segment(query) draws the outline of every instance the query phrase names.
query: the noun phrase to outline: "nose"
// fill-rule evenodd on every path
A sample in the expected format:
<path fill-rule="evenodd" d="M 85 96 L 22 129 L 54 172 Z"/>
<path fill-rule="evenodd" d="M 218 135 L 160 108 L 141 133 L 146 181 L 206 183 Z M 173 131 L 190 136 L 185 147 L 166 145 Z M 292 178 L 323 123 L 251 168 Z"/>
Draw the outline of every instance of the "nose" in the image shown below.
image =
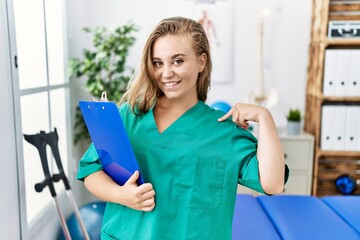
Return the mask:
<path fill-rule="evenodd" d="M 165 78 L 167 79 L 172 77 L 174 73 L 173 72 L 172 66 L 169 64 L 164 64 L 162 75 L 164 79 Z"/>

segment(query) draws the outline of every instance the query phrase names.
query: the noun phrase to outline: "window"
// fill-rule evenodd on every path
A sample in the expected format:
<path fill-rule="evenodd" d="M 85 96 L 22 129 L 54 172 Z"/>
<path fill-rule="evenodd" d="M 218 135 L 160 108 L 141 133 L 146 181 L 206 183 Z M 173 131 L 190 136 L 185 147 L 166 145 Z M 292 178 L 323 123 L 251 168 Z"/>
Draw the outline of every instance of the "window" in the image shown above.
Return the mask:
<path fill-rule="evenodd" d="M 15 89 L 20 97 L 20 113 L 16 114 L 21 118 L 21 128 L 23 134 L 36 134 L 42 130 L 46 132 L 53 131 L 56 127 L 59 137 L 59 149 L 64 171 L 68 171 L 68 152 L 69 134 L 68 96 L 69 88 L 66 76 L 65 46 L 64 42 L 65 16 L 64 1 L 42 0 L 13 0 L 14 6 L 14 11 L 17 53 L 18 59 L 18 83 L 19 89 Z M 22 151 L 23 159 L 22 165 L 23 173 L 19 180 L 20 184 L 25 186 L 25 194 L 22 194 L 21 199 L 26 210 L 22 217 L 26 216 L 27 226 L 31 226 L 46 210 L 52 200 L 49 190 L 45 188 L 40 194 L 33 189 L 35 184 L 44 180 L 44 175 L 38 151 L 33 145 L 24 140 L 18 151 Z M 49 147 L 47 153 L 50 170 L 57 174 L 58 170 Z M 64 189 L 62 182 L 55 184 L 57 193 Z"/>

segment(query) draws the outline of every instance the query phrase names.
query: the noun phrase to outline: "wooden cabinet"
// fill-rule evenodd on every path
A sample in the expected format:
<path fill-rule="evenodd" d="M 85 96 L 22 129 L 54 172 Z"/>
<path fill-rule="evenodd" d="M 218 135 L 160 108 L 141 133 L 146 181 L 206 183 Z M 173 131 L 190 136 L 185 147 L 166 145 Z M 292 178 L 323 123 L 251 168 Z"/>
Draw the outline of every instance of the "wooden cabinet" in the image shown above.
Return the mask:
<path fill-rule="evenodd" d="M 302 133 L 299 135 L 290 135 L 286 134 L 286 130 L 279 130 L 279 135 L 283 148 L 285 157 L 285 161 L 288 166 L 290 171 L 290 175 L 288 181 L 285 186 L 283 194 L 307 195 L 311 195 L 313 166 L 314 141 L 314 137 L 310 134 L 306 133 Z M 239 186 L 238 191 L 240 193 L 249 193 L 255 195 L 259 194 L 245 187 Z"/>
<path fill-rule="evenodd" d="M 360 21 L 360 5 L 359 1 L 342 1 L 320 0 L 313 0 L 312 28 L 311 29 L 311 41 L 309 49 L 308 74 L 307 78 L 306 101 L 305 124 L 305 131 L 313 134 L 315 138 L 314 168 L 312 194 L 317 196 L 334 195 L 340 195 L 335 186 L 335 181 L 337 177 L 343 174 L 347 174 L 353 177 L 357 180 L 360 179 L 360 151 L 343 151 L 325 150 L 321 149 L 322 106 L 326 105 L 335 105 L 339 106 L 356 105 L 360 105 L 360 96 L 349 96 L 345 95 L 330 96 L 323 94 L 325 59 L 325 54 L 327 49 L 360 49 L 360 38 L 345 39 L 345 38 L 330 39 L 327 34 L 329 21 L 338 20 L 355 20 Z M 334 125 L 335 129 L 343 126 Z M 360 188 L 355 193 L 360 195 Z"/>

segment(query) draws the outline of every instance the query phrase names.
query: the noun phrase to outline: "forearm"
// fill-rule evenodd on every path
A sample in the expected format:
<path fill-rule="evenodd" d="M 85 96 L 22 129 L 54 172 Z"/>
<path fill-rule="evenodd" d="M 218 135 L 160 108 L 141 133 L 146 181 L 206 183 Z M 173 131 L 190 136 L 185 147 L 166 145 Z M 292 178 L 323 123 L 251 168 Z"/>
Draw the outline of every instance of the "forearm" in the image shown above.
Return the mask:
<path fill-rule="evenodd" d="M 277 131 L 275 124 L 272 117 L 270 113 L 266 109 L 259 120 L 258 148 L 257 157 L 259 161 L 259 168 L 260 180 L 263 188 L 266 193 L 271 194 L 280 193 L 283 191 L 284 181 L 284 171 L 285 163 L 283 150 Z"/>
<path fill-rule="evenodd" d="M 102 171 L 98 171 L 86 177 L 84 181 L 85 186 L 88 190 L 90 192 L 98 198 L 103 201 L 119 203 L 119 197 L 117 196 L 121 195 L 121 186 L 120 186 L 111 179 L 106 173 Z"/>

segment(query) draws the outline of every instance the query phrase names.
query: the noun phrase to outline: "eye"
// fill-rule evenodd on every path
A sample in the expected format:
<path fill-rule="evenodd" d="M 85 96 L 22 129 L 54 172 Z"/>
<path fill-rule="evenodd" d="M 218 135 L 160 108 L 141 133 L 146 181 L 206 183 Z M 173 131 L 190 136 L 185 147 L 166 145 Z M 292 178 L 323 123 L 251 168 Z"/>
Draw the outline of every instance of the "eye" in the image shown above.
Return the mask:
<path fill-rule="evenodd" d="M 175 59 L 173 63 L 175 65 L 179 65 L 183 63 L 184 61 L 181 59 Z"/>
<path fill-rule="evenodd" d="M 163 64 L 161 61 L 155 60 L 153 62 L 153 66 L 156 68 L 160 68 Z"/>

